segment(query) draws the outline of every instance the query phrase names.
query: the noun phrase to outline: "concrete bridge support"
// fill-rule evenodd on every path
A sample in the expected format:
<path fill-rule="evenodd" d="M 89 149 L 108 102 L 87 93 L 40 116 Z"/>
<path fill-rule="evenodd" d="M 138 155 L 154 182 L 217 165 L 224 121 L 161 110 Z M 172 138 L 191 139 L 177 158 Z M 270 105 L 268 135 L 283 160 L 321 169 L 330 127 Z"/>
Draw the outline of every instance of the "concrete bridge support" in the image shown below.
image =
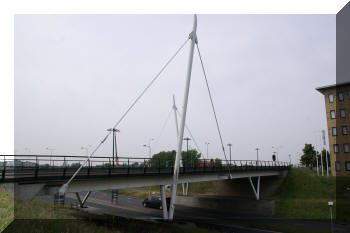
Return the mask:
<path fill-rule="evenodd" d="M 260 177 L 259 175 L 257 179 L 257 183 L 256 188 L 254 185 L 252 179 L 252 177 L 250 177 L 248 178 L 250 182 L 252 189 L 256 198 L 256 200 L 259 200 L 260 198 Z"/>
<path fill-rule="evenodd" d="M 78 192 L 75 193 L 78 201 L 79 203 L 79 207 L 81 208 L 85 208 L 87 207 L 83 205 L 86 203 L 86 202 L 91 193 L 91 191 L 88 191 L 83 200 L 82 201 Z"/>
<path fill-rule="evenodd" d="M 187 181 L 186 183 L 182 183 L 183 196 L 188 196 L 189 184 Z"/>
<path fill-rule="evenodd" d="M 162 204 L 163 215 L 163 219 L 166 220 L 168 219 L 168 212 L 166 198 L 165 185 L 160 185 L 160 189 Z"/>

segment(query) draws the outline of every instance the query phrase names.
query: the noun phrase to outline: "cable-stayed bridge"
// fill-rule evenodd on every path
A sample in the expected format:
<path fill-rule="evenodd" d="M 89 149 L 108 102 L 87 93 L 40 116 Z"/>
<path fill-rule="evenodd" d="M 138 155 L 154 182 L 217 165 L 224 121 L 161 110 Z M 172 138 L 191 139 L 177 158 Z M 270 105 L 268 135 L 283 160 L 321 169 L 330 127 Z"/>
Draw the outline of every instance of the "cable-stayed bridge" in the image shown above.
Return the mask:
<path fill-rule="evenodd" d="M 63 196 L 68 192 L 75 192 L 82 207 L 92 190 L 93 191 L 111 189 L 116 189 L 160 185 L 164 219 L 173 219 L 177 185 L 194 182 L 244 178 L 248 178 L 256 198 L 259 199 L 260 185 L 260 178 L 266 176 L 279 176 L 282 171 L 289 169 L 290 163 L 272 161 L 228 160 L 225 152 L 224 143 L 210 87 L 198 43 L 197 30 L 197 16 L 194 14 L 193 28 L 188 37 L 135 99 L 109 131 L 99 142 L 89 155 L 85 157 L 73 156 L 45 156 L 41 155 L 25 156 L 5 156 L 1 169 L 1 183 L 14 183 L 14 188 L 21 199 L 29 200 L 35 196 L 44 193 L 54 193 Z M 176 110 L 175 99 L 173 107 L 176 125 L 176 155 L 172 161 L 167 163 L 163 161 L 150 158 L 143 158 L 121 157 L 114 153 L 114 146 L 112 160 L 108 157 L 97 157 L 95 154 L 113 132 L 113 146 L 116 145 L 115 134 L 120 124 L 183 48 L 190 41 L 186 80 L 181 113 Z M 191 161 L 183 160 L 181 155 L 186 125 L 186 117 L 194 52 L 197 51 L 210 101 L 224 159 L 218 160 L 195 159 Z M 168 183 L 172 186 L 169 213 L 167 213 L 165 193 L 165 187 Z M 78 192 L 88 191 L 86 197 L 81 202 Z M 252 177 L 257 177 L 255 185 Z M 176 120 L 179 115 L 180 121 Z M 197 148 L 197 144 L 192 136 Z"/>
<path fill-rule="evenodd" d="M 69 186 L 66 193 L 76 193 L 81 206 L 83 206 L 91 192 L 103 190 L 132 188 L 159 185 L 163 190 L 165 185 L 171 184 L 174 171 L 174 166 L 166 161 L 158 159 L 125 157 L 119 157 L 117 162 L 113 165 L 111 157 L 97 157 L 84 166 Z M 86 158 L 86 156 L 16 155 L 2 155 L 3 160 L 0 164 L 0 170 L 1 174 L 0 181 L 2 183 L 13 184 L 15 192 L 15 197 L 24 200 L 30 200 L 37 195 L 50 194 L 54 195 L 58 193 L 59 189 L 66 180 L 74 174 L 77 168 Z M 221 160 L 218 163 L 211 159 L 197 159 L 192 161 L 188 160 L 181 160 L 179 172 L 178 184 L 183 184 L 195 182 L 210 181 L 232 179 L 247 178 L 251 184 L 252 190 L 259 200 L 260 184 L 261 177 L 280 176 L 282 172 L 290 169 L 290 164 L 286 162 L 272 161 L 238 160 Z M 89 193 L 82 201 L 77 194 L 83 190 Z M 257 176 L 256 185 L 251 179 Z"/>

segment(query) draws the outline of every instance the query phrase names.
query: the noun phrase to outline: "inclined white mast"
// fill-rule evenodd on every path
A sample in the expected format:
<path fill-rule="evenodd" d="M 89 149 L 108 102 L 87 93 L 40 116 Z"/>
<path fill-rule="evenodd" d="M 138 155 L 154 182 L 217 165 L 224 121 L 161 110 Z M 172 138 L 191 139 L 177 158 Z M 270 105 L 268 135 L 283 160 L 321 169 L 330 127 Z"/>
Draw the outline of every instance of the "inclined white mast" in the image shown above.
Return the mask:
<path fill-rule="evenodd" d="M 194 15 L 193 29 L 189 36 L 191 40 L 191 44 L 190 47 L 188 64 L 187 71 L 187 76 L 184 95 L 181 119 L 178 138 L 177 151 L 175 161 L 174 171 L 173 178 L 172 191 L 169 212 L 169 220 L 173 220 L 174 210 L 174 205 L 176 197 L 177 186 L 181 155 L 185 124 L 187 108 L 189 92 L 190 83 L 191 77 L 192 65 L 193 61 L 194 47 L 195 43 L 197 43 L 197 37 L 196 33 L 197 27 L 197 17 L 198 16 Z"/>

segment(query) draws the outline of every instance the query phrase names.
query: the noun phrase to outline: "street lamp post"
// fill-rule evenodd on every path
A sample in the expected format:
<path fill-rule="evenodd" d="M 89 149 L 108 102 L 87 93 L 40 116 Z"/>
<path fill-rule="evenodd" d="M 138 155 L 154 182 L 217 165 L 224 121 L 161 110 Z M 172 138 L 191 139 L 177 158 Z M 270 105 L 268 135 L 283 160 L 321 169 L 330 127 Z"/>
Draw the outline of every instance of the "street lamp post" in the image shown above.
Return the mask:
<path fill-rule="evenodd" d="M 50 165 L 51 167 L 52 159 L 52 152 L 56 149 L 52 148 L 46 147 L 47 148 L 45 149 L 50 151 Z"/>
<path fill-rule="evenodd" d="M 92 145 L 89 145 L 85 146 L 80 146 L 82 147 L 79 149 L 84 150 L 86 151 L 86 156 L 90 155 L 89 154 L 89 152 L 88 151 L 91 146 Z"/>
<path fill-rule="evenodd" d="M 258 166 L 259 160 L 258 151 L 261 150 L 257 147 L 255 150 L 257 151 L 257 164 Z"/>
<path fill-rule="evenodd" d="M 148 143 L 148 145 L 146 144 L 143 145 L 143 147 L 147 147 L 148 149 L 148 155 L 151 160 L 152 153 L 151 146 L 151 141 L 155 140 L 153 139 L 155 138 L 151 138 Z"/>
<path fill-rule="evenodd" d="M 289 154 L 289 158 L 290 164 L 291 166 L 291 154 Z"/>
<path fill-rule="evenodd" d="M 318 177 L 319 175 L 319 169 L 318 160 L 317 151 L 315 155 L 316 156 L 316 160 L 317 172 Z"/>
<path fill-rule="evenodd" d="M 231 167 L 231 150 L 232 144 L 230 143 L 226 145 L 229 147 L 229 152 L 230 160 L 229 164 Z"/>
<path fill-rule="evenodd" d="M 26 148 L 23 149 L 26 151 L 29 151 L 29 153 L 27 152 L 29 156 L 30 154 L 31 156 L 31 149 L 26 147 Z"/>
<path fill-rule="evenodd" d="M 114 167 L 117 163 L 114 162 L 117 162 L 117 147 L 116 136 L 116 132 L 120 132 L 121 131 L 115 128 L 109 128 L 111 129 L 107 129 L 107 131 L 112 131 L 113 135 L 112 140 L 113 140 L 112 153 L 112 163 Z"/>
<path fill-rule="evenodd" d="M 208 152 L 208 147 L 210 143 L 209 142 L 205 142 L 205 143 L 207 147 L 207 159 L 209 159 Z"/>
<path fill-rule="evenodd" d="M 187 151 L 187 160 L 189 156 L 188 151 L 188 141 L 191 140 L 189 137 L 185 137 L 187 138 L 182 139 L 186 141 Z M 190 159 L 192 160 L 192 158 Z M 192 162 L 193 161 L 191 161 L 191 162 Z"/>
<path fill-rule="evenodd" d="M 326 168 L 327 176 L 329 176 L 329 168 L 328 159 L 328 155 L 327 150 L 325 150 L 326 143 L 325 136 L 325 130 L 322 130 L 322 137 L 323 143 L 323 147 L 322 151 L 325 151 L 326 163 Z"/>
<path fill-rule="evenodd" d="M 187 137 L 183 139 L 186 141 L 187 145 L 187 153 L 188 151 L 188 141 L 192 139 L 189 138 Z"/>

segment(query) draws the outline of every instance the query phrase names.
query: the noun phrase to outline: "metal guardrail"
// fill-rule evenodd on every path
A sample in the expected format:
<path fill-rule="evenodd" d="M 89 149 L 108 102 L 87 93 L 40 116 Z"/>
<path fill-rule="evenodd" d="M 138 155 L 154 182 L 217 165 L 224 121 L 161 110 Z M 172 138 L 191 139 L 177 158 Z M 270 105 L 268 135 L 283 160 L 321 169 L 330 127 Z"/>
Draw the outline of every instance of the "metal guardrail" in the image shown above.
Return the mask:
<path fill-rule="evenodd" d="M 1 182 L 21 181 L 42 180 L 65 180 L 74 174 L 74 173 L 87 158 L 87 156 L 45 155 L 0 155 L 0 162 Z M 118 157 L 117 161 L 112 165 L 112 157 L 92 157 L 89 161 L 78 174 L 76 179 L 80 179 L 137 175 L 150 175 L 173 174 L 173 161 L 169 161 L 159 158 L 152 158 Z M 181 159 L 180 174 L 189 173 L 227 172 L 254 170 L 280 170 L 287 169 L 291 166 L 288 162 L 272 161 L 237 160 L 189 159 Z"/>

